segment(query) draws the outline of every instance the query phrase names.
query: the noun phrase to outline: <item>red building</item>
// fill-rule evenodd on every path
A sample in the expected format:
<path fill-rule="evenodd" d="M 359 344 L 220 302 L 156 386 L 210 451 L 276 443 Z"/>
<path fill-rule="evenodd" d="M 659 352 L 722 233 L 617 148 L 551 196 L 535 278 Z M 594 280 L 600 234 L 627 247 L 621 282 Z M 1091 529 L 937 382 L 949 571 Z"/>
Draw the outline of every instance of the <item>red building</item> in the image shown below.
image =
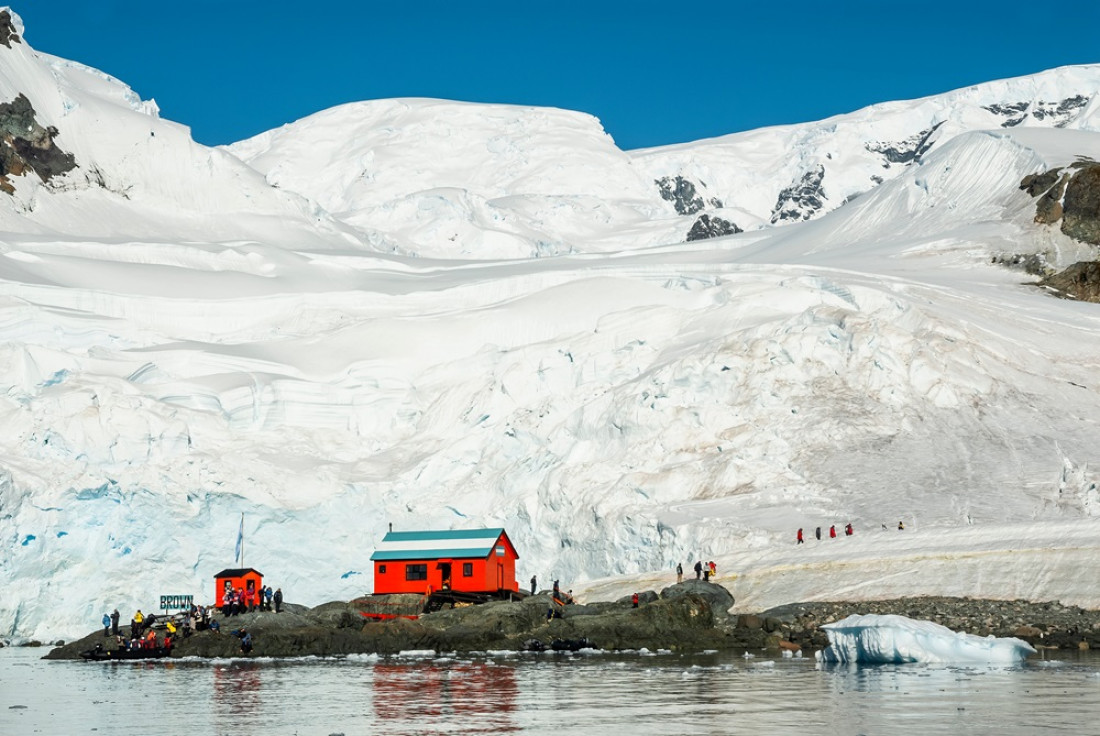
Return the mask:
<path fill-rule="evenodd" d="M 230 590 L 239 588 L 245 591 L 246 600 L 259 601 L 255 596 L 262 587 L 263 574 L 251 568 L 227 569 L 215 574 L 215 590 L 216 600 L 215 605 L 220 608 L 225 604 L 225 593 Z"/>
<path fill-rule="evenodd" d="M 374 562 L 374 594 L 422 593 L 447 589 L 460 592 L 496 594 L 519 591 L 515 576 L 515 563 L 519 556 L 503 528 L 465 530 L 388 532 L 370 559 Z"/>

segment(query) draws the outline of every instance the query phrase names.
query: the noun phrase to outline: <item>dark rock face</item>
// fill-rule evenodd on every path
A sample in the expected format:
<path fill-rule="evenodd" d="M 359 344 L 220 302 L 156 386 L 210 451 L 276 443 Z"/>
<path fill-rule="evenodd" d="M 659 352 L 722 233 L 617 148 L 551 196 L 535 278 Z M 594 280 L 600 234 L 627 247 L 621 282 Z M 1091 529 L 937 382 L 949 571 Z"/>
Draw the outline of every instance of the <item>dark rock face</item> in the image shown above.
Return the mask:
<path fill-rule="evenodd" d="M 695 222 L 685 238 L 688 242 L 735 234 L 743 231 L 736 224 L 719 217 L 702 214 Z"/>
<path fill-rule="evenodd" d="M 1071 178 L 1066 174 L 1060 178 L 1056 184 L 1048 189 L 1039 199 L 1036 206 L 1035 222 L 1041 224 L 1052 224 L 1059 221 L 1064 216 L 1064 209 L 1062 201 L 1067 184 Z"/>
<path fill-rule="evenodd" d="M 933 146 L 933 135 L 942 124 L 941 122 L 928 129 L 923 130 L 903 141 L 897 142 L 884 142 L 878 141 L 866 143 L 865 147 L 869 152 L 881 155 L 885 160 L 884 167 L 889 168 L 890 164 L 903 164 L 907 165 L 918 159 Z"/>
<path fill-rule="evenodd" d="M 1078 262 L 1058 273 L 1047 277 L 1040 281 L 1039 285 L 1053 290 L 1062 296 L 1090 302 L 1100 303 L 1100 261 Z"/>
<path fill-rule="evenodd" d="M 772 225 L 781 221 L 801 221 L 809 219 L 824 207 L 825 194 L 822 185 L 825 174 L 824 166 L 819 165 L 815 170 L 806 172 L 799 181 L 781 191 L 771 217 Z"/>
<path fill-rule="evenodd" d="M 1052 169 L 1041 173 L 1031 174 L 1026 176 L 1021 180 L 1020 189 L 1027 192 L 1030 196 L 1035 197 L 1048 191 L 1059 179 L 1061 169 Z"/>
<path fill-rule="evenodd" d="M 1037 197 L 1035 223 L 1053 224 L 1061 220 L 1061 231 L 1068 236 L 1085 243 L 1100 245 L 1100 164 L 1088 159 L 1082 159 L 1067 167 L 1024 176 L 1019 187 L 1033 197 Z"/>
<path fill-rule="evenodd" d="M 996 115 L 1007 118 L 1005 121 L 1001 122 L 1001 127 L 1013 127 L 1019 124 L 1025 120 L 1027 116 L 1027 110 L 1030 105 L 1030 102 L 1017 102 L 1013 103 L 995 104 L 982 108 Z"/>
<path fill-rule="evenodd" d="M 1094 244 L 1100 244 L 1100 164 L 1092 164 L 1077 171 L 1070 179 L 1066 187 L 1063 203 L 1062 232 L 1069 236 L 1081 241 Z"/>
<path fill-rule="evenodd" d="M 9 176 L 23 176 L 29 170 L 35 172 L 44 183 L 55 176 L 66 173 L 76 167 L 74 156 L 61 150 L 54 142 L 59 132 L 53 127 L 44 128 L 37 122 L 34 109 L 25 95 L 19 94 L 12 102 L 0 104 L 0 189 L 10 194 L 15 192 Z"/>
<path fill-rule="evenodd" d="M 1015 102 L 990 105 L 982 108 L 996 115 L 1005 118 L 1000 127 L 1013 127 L 1025 121 L 1029 116 L 1038 121 L 1054 120 L 1055 127 L 1063 127 L 1073 120 L 1086 105 L 1090 102 L 1090 98 L 1082 95 L 1076 95 L 1057 102 L 1038 101 L 1032 102 Z"/>
<path fill-rule="evenodd" d="M 665 177 L 655 180 L 662 198 L 673 203 L 676 212 L 681 215 L 687 215 L 694 214 L 704 209 L 705 205 L 704 200 L 698 194 L 694 183 L 680 176 L 674 177 Z"/>
<path fill-rule="evenodd" d="M 0 10 L 0 43 L 10 49 L 12 43 L 21 43 L 21 39 L 17 32 L 11 15 L 8 10 Z"/>
<path fill-rule="evenodd" d="M 1053 271 L 1042 254 L 1017 254 L 999 254 L 992 257 L 991 262 L 995 264 L 1001 265 L 1016 269 L 1021 269 L 1027 274 L 1043 277 L 1053 274 Z"/>
<path fill-rule="evenodd" d="M 1077 115 L 1078 111 L 1088 105 L 1090 98 L 1082 95 L 1078 95 L 1056 102 L 1039 101 L 1031 108 L 1030 113 L 1032 117 L 1038 120 L 1055 119 L 1055 127 L 1063 127 Z"/>

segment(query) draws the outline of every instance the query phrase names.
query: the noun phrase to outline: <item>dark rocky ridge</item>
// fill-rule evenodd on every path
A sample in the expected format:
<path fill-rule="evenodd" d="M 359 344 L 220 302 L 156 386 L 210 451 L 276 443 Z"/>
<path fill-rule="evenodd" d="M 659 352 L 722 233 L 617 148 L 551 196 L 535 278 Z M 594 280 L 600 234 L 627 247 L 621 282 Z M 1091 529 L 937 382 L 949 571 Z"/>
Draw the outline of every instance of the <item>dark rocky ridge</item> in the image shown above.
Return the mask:
<path fill-rule="evenodd" d="M 393 654 L 414 649 L 465 653 L 483 651 L 525 649 L 533 639 L 549 646 L 554 641 L 587 639 L 602 649 L 738 650 L 821 649 L 829 643 L 821 625 L 858 613 L 895 614 L 939 623 L 951 629 L 981 636 L 1018 637 L 1038 647 L 1087 649 L 1100 648 L 1100 613 L 1054 602 L 1002 601 L 961 598 L 925 597 L 882 601 L 793 603 L 756 614 L 729 615 L 734 599 L 723 586 L 701 581 L 689 581 L 660 591 L 640 593 L 640 607 L 633 608 L 628 597 L 617 601 L 564 606 L 561 617 L 546 621 L 551 598 L 545 593 L 516 602 L 499 602 L 443 610 L 414 620 L 402 619 L 366 623 L 359 613 L 379 599 L 327 603 L 312 609 L 290 605 L 284 613 L 258 612 L 222 620 L 223 633 L 200 632 L 179 642 L 172 656 L 225 657 L 240 656 L 239 640 L 227 632 L 246 626 L 256 642 L 252 656 L 331 656 L 359 653 Z M 81 652 L 111 641 L 99 631 L 48 653 L 48 659 L 78 659 Z"/>
<path fill-rule="evenodd" d="M 799 181 L 793 183 L 779 193 L 771 218 L 772 225 L 782 221 L 806 221 L 823 209 L 826 198 L 823 187 L 823 181 L 826 172 L 824 166 L 820 165 L 813 170 L 805 172 Z"/>
<path fill-rule="evenodd" d="M 943 123 L 939 122 L 930 128 L 922 130 L 903 141 L 897 142 L 870 142 L 864 145 L 867 151 L 881 155 L 885 159 L 884 168 L 888 168 L 892 164 L 910 164 L 917 160 L 932 147 L 934 134 Z"/>
<path fill-rule="evenodd" d="M 15 27 L 11 13 L 7 10 L 0 10 L 0 43 L 10 49 L 12 43 L 21 43 L 21 39 Z"/>
<path fill-rule="evenodd" d="M 1039 285 L 1053 290 L 1057 295 L 1078 300 L 1091 302 L 1100 303 L 1100 262 L 1096 261 L 1079 262 L 1060 272 L 1046 277 L 1040 281 Z"/>
<path fill-rule="evenodd" d="M 707 204 L 716 208 L 723 208 L 723 203 L 715 197 L 705 202 L 703 198 L 699 193 L 695 183 L 679 175 L 674 177 L 665 177 L 655 180 L 659 193 L 664 200 L 671 202 L 679 215 L 688 215 L 695 214 L 703 210 Z M 705 188 L 705 183 L 699 185 Z"/>
<path fill-rule="evenodd" d="M 1083 159 L 1068 166 L 1028 175 L 1021 180 L 1020 189 L 1037 198 L 1035 223 L 1052 224 L 1061 221 L 1061 231 L 1066 235 L 1079 241 L 1100 246 L 1100 164 L 1088 159 Z"/>
<path fill-rule="evenodd" d="M 687 242 L 689 242 L 735 234 L 743 232 L 736 224 L 722 218 L 703 213 L 693 224 L 686 237 Z"/>
<path fill-rule="evenodd" d="M 1030 116 L 1039 121 L 1050 119 L 1055 120 L 1055 127 L 1063 127 L 1075 118 L 1084 107 L 1090 102 L 1090 98 L 1083 95 L 1076 95 L 1057 102 L 1051 102 L 1040 100 L 1032 102 L 1026 101 L 988 105 L 982 108 L 993 114 L 1007 119 L 1001 122 L 1001 127 L 1007 128 L 1017 126 L 1023 122 Z"/>
<path fill-rule="evenodd" d="M 0 103 L 0 189 L 10 195 L 14 193 L 14 187 L 8 175 L 21 176 L 32 170 L 44 183 L 53 177 L 67 172 L 77 167 L 74 156 L 61 150 L 54 142 L 59 133 L 53 126 L 43 127 L 38 122 L 32 104 L 25 95 L 20 94 L 10 103 Z"/>

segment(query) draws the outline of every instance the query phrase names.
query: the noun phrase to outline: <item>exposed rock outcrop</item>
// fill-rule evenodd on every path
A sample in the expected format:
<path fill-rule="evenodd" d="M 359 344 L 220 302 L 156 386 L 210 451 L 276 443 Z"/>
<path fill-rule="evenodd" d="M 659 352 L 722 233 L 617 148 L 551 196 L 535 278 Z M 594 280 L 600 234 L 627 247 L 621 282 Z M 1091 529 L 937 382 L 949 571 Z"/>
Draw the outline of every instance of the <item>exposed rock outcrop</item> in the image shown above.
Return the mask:
<path fill-rule="evenodd" d="M 11 13 L 6 9 L 0 11 L 0 44 L 10 49 L 12 43 L 20 43 L 22 42 L 14 23 Z"/>
<path fill-rule="evenodd" d="M 230 632 L 245 629 L 254 637 L 254 656 L 335 655 L 353 653 L 393 654 L 405 650 L 429 649 L 464 652 L 494 650 L 518 650 L 532 647 L 550 649 L 556 641 L 576 641 L 586 639 L 603 649 L 693 649 L 741 647 L 749 645 L 737 633 L 727 612 L 734 602 L 728 590 L 710 582 L 692 581 L 667 588 L 659 595 L 651 591 L 640 593 L 640 607 L 634 608 L 629 600 L 581 605 L 557 605 L 547 592 L 517 601 L 501 601 L 449 608 L 412 619 L 398 618 L 382 621 L 367 621 L 361 611 L 401 612 L 406 601 L 383 595 L 351 602 L 333 602 L 311 609 L 290 605 L 284 613 L 257 612 L 219 619 L 221 632 L 202 631 L 178 640 L 172 656 L 228 657 L 240 655 L 240 639 Z M 100 631 L 54 650 L 46 657 L 52 659 L 75 659 L 98 644 L 113 649 L 115 642 Z"/>
<path fill-rule="evenodd" d="M 1057 168 L 1026 176 L 1021 180 L 1020 189 L 1037 198 L 1035 222 L 1042 224 L 1054 224 L 1061 221 L 1061 231 L 1066 235 L 1082 242 L 1100 245 L 1100 163 L 1085 159 L 1064 168 Z"/>
<path fill-rule="evenodd" d="M 1100 262 L 1094 261 L 1079 262 L 1060 272 L 1042 279 L 1038 285 L 1054 290 L 1058 295 L 1079 300 L 1100 303 Z"/>
<path fill-rule="evenodd" d="M 0 189 L 9 194 L 14 194 L 14 186 L 9 176 L 22 176 L 31 170 L 45 182 L 76 167 L 74 156 L 61 150 L 53 140 L 60 134 L 54 126 L 44 127 L 40 125 L 30 101 L 25 95 L 20 94 L 10 103 L 0 103 Z"/>
<path fill-rule="evenodd" d="M 714 197 L 705 202 L 695 183 L 679 175 L 674 177 L 665 177 L 655 180 L 662 198 L 672 203 L 677 213 L 681 215 L 691 215 L 701 211 L 708 205 L 719 209 L 723 206 L 722 202 Z M 704 184 L 699 185 L 705 188 Z"/>
<path fill-rule="evenodd" d="M 1090 98 L 1082 95 L 1077 95 L 1055 102 L 1040 100 L 1033 102 L 1018 102 L 994 104 L 982 108 L 989 112 L 1005 118 L 1001 123 L 1001 127 L 1014 127 L 1024 122 L 1029 116 L 1039 121 L 1053 120 L 1055 127 L 1064 127 L 1076 117 L 1090 103 Z"/>
<path fill-rule="evenodd" d="M 719 217 L 703 213 L 695 222 L 685 237 L 688 242 L 735 234 L 743 232 L 736 224 Z"/>
<path fill-rule="evenodd" d="M 887 142 L 875 141 L 864 144 L 867 151 L 881 155 L 885 159 L 884 167 L 888 169 L 891 164 L 900 164 L 907 165 L 918 159 L 932 147 L 934 134 L 943 123 L 941 122 L 928 129 L 922 130 L 902 141 L 894 142 Z"/>
<path fill-rule="evenodd" d="M 1066 187 L 1063 203 L 1062 233 L 1081 241 L 1094 244 L 1100 244 L 1100 164 L 1093 164 L 1082 168 L 1070 178 Z"/>
<path fill-rule="evenodd" d="M 777 202 L 772 213 L 771 220 L 773 224 L 783 221 L 801 221 L 809 219 L 823 208 L 826 197 L 822 186 L 825 175 L 824 166 L 820 165 L 813 170 L 805 172 L 800 180 L 781 191 L 777 198 Z"/>

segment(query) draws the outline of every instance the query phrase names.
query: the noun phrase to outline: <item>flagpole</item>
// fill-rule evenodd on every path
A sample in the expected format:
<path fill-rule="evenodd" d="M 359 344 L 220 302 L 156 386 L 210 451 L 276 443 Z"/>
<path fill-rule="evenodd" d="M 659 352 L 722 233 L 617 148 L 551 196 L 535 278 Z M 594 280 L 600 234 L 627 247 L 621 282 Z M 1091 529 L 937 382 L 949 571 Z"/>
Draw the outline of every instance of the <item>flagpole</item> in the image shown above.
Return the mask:
<path fill-rule="evenodd" d="M 243 567 L 244 563 L 244 512 L 242 512 L 236 543 L 235 556 L 240 566 Z"/>

